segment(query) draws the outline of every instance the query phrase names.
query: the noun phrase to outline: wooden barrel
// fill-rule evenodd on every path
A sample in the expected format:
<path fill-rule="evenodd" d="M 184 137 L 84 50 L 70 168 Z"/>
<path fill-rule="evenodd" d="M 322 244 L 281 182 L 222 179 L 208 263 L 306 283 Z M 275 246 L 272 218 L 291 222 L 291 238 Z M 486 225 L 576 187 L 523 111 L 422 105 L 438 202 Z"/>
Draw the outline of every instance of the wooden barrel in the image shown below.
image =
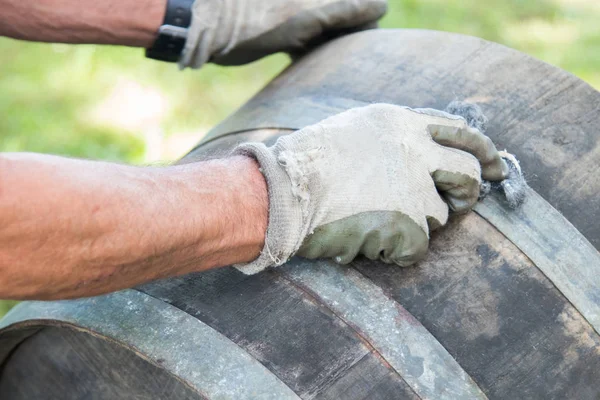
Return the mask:
<path fill-rule="evenodd" d="M 226 153 L 237 143 L 248 140 L 271 142 L 282 135 L 350 107 L 378 101 L 418 107 L 442 108 L 456 98 L 480 103 L 490 120 L 489 134 L 500 148 L 506 148 L 520 158 L 531 187 L 524 207 L 508 212 L 501 199 L 492 196 L 478 205 L 475 213 L 453 219 L 447 228 L 433 235 L 429 257 L 415 268 L 400 268 L 360 258 L 347 267 L 295 259 L 283 267 L 248 277 L 231 268 L 162 281 L 103 297 L 67 302 L 30 302 L 20 305 L 3 320 L 0 335 L 0 398 L 5 399 L 75 399 L 160 398 L 189 399 L 598 399 L 600 395 L 600 231 L 600 180 L 595 170 L 600 163 L 600 94 L 573 76 L 508 48 L 470 37 L 429 31 L 379 30 L 350 35 L 325 45 L 296 62 L 245 106 L 212 131 L 208 138 L 182 161 L 191 162 Z"/>

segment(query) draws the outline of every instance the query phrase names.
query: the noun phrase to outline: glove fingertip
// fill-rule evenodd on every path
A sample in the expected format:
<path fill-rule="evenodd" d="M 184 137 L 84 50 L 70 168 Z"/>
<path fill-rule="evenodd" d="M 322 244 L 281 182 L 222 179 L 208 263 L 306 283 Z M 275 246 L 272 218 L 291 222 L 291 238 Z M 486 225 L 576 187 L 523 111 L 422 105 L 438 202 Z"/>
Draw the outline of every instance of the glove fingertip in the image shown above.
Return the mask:
<path fill-rule="evenodd" d="M 452 197 L 447 197 L 448 204 L 451 211 L 456 214 L 463 214 L 468 212 L 474 207 L 478 200 L 479 195 L 463 199 L 460 199 Z"/>
<path fill-rule="evenodd" d="M 507 178 L 509 174 L 509 167 L 505 160 L 498 156 L 498 158 L 493 162 L 487 165 L 482 166 L 482 176 L 484 180 L 491 181 L 501 181 Z"/>

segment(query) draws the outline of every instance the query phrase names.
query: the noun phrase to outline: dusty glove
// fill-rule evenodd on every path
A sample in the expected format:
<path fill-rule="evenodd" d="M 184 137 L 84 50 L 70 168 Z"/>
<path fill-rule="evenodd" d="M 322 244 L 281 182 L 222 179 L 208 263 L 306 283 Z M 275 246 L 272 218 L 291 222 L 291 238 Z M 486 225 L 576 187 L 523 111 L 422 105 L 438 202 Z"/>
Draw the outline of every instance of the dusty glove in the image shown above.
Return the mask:
<path fill-rule="evenodd" d="M 281 265 L 295 254 L 309 258 L 333 258 L 340 263 L 350 263 L 358 254 L 407 267 L 421 259 L 428 249 L 429 232 L 447 223 L 449 208 L 458 212 L 468 211 L 477 202 L 482 175 L 486 180 L 503 180 L 508 170 L 490 139 L 474 128 L 470 128 L 464 118 L 429 109 L 416 110 L 385 104 L 377 104 L 347 111 L 279 139 L 273 147 L 268 148 L 262 143 L 241 144 L 234 152 L 256 158 L 267 181 L 270 204 L 266 244 L 260 257 L 252 263 L 237 268 L 251 275 L 269 266 Z"/>
<path fill-rule="evenodd" d="M 387 0 L 228 0 L 196 0 L 193 6 L 193 16 L 186 43 L 180 63 L 181 68 L 190 67 L 199 68 L 208 61 L 226 65 L 238 65 L 253 61 L 266 55 L 282 51 L 296 51 L 301 49 L 310 41 L 325 32 L 360 27 L 376 21 L 385 14 L 387 7 Z"/>

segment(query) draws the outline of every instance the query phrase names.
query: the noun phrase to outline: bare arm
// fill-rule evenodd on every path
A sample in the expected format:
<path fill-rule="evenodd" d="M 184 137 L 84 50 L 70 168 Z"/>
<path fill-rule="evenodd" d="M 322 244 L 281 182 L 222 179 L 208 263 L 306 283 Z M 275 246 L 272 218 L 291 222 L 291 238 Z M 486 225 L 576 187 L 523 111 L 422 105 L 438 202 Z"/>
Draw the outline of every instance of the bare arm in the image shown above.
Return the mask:
<path fill-rule="evenodd" d="M 108 44 L 142 47 L 149 47 L 153 42 L 164 17 L 167 0 L 4 0 L 0 0 L 0 35 L 24 40 L 48 42 L 81 43 Z"/>
<path fill-rule="evenodd" d="M 250 262 L 257 257 L 264 244 L 268 205 L 266 184 L 255 162 L 243 156 L 186 165 L 160 168 L 144 168 L 31 154 L 0 154 L 0 299 L 54 299 L 92 296 L 129 287 L 159 278 L 184 274 L 236 263 Z"/>

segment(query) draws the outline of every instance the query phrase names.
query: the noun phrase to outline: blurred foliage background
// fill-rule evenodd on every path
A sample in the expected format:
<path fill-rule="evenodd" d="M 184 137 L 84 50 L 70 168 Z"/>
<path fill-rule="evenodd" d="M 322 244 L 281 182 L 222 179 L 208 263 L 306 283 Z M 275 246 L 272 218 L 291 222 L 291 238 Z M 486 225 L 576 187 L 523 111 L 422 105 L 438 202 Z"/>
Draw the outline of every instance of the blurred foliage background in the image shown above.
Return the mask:
<path fill-rule="evenodd" d="M 26 43 L 0 38 L 0 151 L 31 151 L 133 163 L 151 163 L 176 159 L 192 147 L 205 132 L 245 102 L 289 63 L 287 56 L 276 55 L 247 66 L 232 68 L 225 68 L 209 65 L 199 71 L 179 71 L 174 65 L 144 60 L 142 50 L 127 48 Z M 390 11 L 381 24 L 384 28 L 421 28 L 457 32 L 480 37 L 518 49 L 571 72 L 600 90 L 600 0 L 390 0 Z M 0 302 L 0 316 L 16 303 Z"/>

